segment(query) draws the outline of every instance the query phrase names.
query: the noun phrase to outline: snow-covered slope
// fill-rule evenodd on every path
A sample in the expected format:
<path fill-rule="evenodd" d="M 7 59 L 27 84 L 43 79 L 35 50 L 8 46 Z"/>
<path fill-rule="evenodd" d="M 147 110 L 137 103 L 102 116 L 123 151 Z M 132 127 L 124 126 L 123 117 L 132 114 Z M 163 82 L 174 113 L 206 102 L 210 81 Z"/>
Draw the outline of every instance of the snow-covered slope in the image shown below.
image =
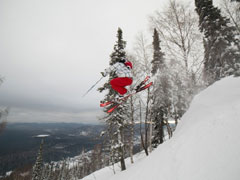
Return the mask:
<path fill-rule="evenodd" d="M 240 180 L 240 78 L 228 77 L 215 83 L 203 91 L 195 97 L 187 113 L 184 115 L 175 132 L 173 138 L 158 147 L 150 156 L 140 160 L 128 167 L 126 171 L 115 174 L 115 176 L 110 168 L 105 168 L 94 173 L 95 174 L 84 178 L 84 180 L 171 180 Z"/>

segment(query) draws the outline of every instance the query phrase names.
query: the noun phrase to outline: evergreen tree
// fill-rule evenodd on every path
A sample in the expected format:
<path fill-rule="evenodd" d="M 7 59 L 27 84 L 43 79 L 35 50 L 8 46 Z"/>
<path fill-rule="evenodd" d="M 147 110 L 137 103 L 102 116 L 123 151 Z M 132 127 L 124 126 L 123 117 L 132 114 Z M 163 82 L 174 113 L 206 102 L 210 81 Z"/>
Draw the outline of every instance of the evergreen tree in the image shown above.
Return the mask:
<path fill-rule="evenodd" d="M 45 164 L 42 169 L 42 171 L 41 180 L 51 180 L 50 175 L 51 177 L 52 170 L 49 164 Z"/>
<path fill-rule="evenodd" d="M 158 144 L 160 144 L 164 142 L 164 127 L 168 121 L 171 114 L 172 103 L 171 99 L 172 95 L 171 90 L 172 89 L 170 80 L 166 70 L 165 70 L 158 74 L 157 74 L 155 82 L 155 87 L 153 91 L 152 111 L 151 116 L 153 123 L 154 121 L 154 126 L 153 139 L 152 143 L 156 148 Z"/>
<path fill-rule="evenodd" d="M 205 51 L 204 58 L 204 74 L 206 79 L 208 83 L 212 83 L 217 80 L 223 77 L 234 74 L 235 75 L 240 75 L 240 62 L 239 45 L 239 41 L 237 38 L 237 32 L 235 27 L 230 25 L 229 20 L 221 15 L 221 10 L 213 6 L 212 0 L 195 0 L 196 10 L 199 16 L 199 25 L 200 31 L 204 33 L 204 47 Z"/>
<path fill-rule="evenodd" d="M 153 43 L 153 59 L 151 63 L 152 63 L 152 72 L 151 70 L 152 75 L 155 75 L 158 69 L 159 69 L 164 65 L 163 58 L 164 54 L 161 52 L 160 43 L 158 32 L 156 29 L 157 28 L 154 28 Z"/>
<path fill-rule="evenodd" d="M 164 55 L 161 51 L 159 38 L 158 33 L 156 29 L 154 29 L 153 42 L 153 53 L 152 68 L 152 72 L 151 70 L 153 77 L 155 74 L 154 83 L 154 88 L 152 93 L 151 118 L 154 123 L 154 127 L 152 144 L 156 147 L 158 146 L 156 145 L 163 143 L 164 139 L 164 127 L 165 123 L 167 120 L 169 108 L 171 103 L 169 99 L 170 96 L 171 98 L 171 94 L 169 94 L 170 84 L 167 73 L 166 68 L 164 57 Z"/>
<path fill-rule="evenodd" d="M 120 161 L 121 165 L 121 169 L 124 170 L 126 169 L 124 157 L 124 149 L 123 132 L 125 124 L 125 117 L 126 107 L 127 106 L 123 105 L 116 110 L 112 113 L 107 115 L 103 118 L 107 124 L 108 128 L 108 132 L 111 149 L 113 156 L 116 155 L 117 157 L 112 159 L 119 161 Z M 109 65 L 112 65 L 122 60 L 126 59 L 126 53 L 125 51 L 126 43 L 123 39 L 122 35 L 122 31 L 119 27 L 117 33 L 117 41 L 115 45 L 114 44 L 114 49 L 111 55 L 110 56 L 110 61 Z M 118 94 L 111 88 L 110 83 L 110 81 L 117 76 L 112 71 L 109 75 L 109 80 L 100 88 L 99 89 L 100 92 L 108 90 L 108 92 L 105 96 L 104 101 L 111 101 Z M 105 112 L 109 109 L 105 108 Z"/>
<path fill-rule="evenodd" d="M 67 161 L 69 160 L 66 159 L 64 160 L 63 161 L 61 165 L 61 168 L 59 172 L 58 177 L 57 179 L 60 180 L 64 180 L 69 179 L 68 176 L 69 171 L 69 167 Z"/>
<path fill-rule="evenodd" d="M 173 83 L 172 84 L 172 103 L 171 116 L 174 121 L 175 119 L 175 126 L 176 126 L 178 122 L 183 115 L 186 111 L 192 99 L 195 92 L 190 92 L 194 89 L 193 87 L 189 87 L 189 84 L 190 80 L 188 79 L 183 79 L 180 75 L 179 77 L 179 73 L 175 72 L 172 72 L 171 75 L 171 82 L 175 82 Z"/>
<path fill-rule="evenodd" d="M 44 140 L 42 139 L 39 150 L 36 162 L 34 166 L 33 167 L 32 180 L 41 180 L 42 171 L 43 165 L 43 161 L 42 157 L 43 149 Z"/>

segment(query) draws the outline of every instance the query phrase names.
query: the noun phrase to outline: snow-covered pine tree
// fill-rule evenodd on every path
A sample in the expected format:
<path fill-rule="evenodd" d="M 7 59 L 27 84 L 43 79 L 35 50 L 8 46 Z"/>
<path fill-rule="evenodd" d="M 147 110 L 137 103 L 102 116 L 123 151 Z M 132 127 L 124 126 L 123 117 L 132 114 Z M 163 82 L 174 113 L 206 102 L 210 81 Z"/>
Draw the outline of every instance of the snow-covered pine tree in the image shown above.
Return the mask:
<path fill-rule="evenodd" d="M 154 88 L 151 95 L 152 102 L 151 107 L 151 118 L 154 123 L 154 125 L 153 138 L 152 143 L 154 147 L 157 147 L 157 145 L 163 143 L 164 139 L 164 129 L 165 121 L 167 121 L 167 118 L 169 113 L 169 109 L 171 102 L 169 99 L 172 96 L 169 92 L 170 88 L 170 84 L 166 69 L 167 68 L 165 64 L 164 53 L 161 52 L 160 43 L 158 32 L 155 28 L 154 30 L 153 41 L 152 46 L 153 44 L 153 50 L 152 71 L 152 75 L 155 76 L 154 79 Z"/>
<path fill-rule="evenodd" d="M 185 111 L 188 106 L 189 101 L 196 92 L 197 88 L 199 88 L 202 83 L 202 68 L 203 54 L 202 39 L 203 35 L 199 32 L 198 23 L 198 16 L 191 7 L 185 4 L 176 0 L 171 0 L 167 2 L 167 7 L 165 7 L 163 12 L 156 12 L 155 15 L 150 18 L 152 29 L 156 28 L 158 32 L 159 36 L 161 40 L 162 51 L 164 51 L 165 57 L 167 61 L 166 65 L 168 69 L 167 76 L 168 76 L 168 80 L 171 85 L 171 100 L 173 105 L 170 109 L 171 115 L 173 119 L 177 122 L 182 115 L 182 112 Z M 187 88 L 183 91 L 177 91 L 183 88 Z M 194 76 L 196 81 L 191 81 Z"/>
<path fill-rule="evenodd" d="M 164 63 L 163 59 L 164 53 L 161 52 L 160 43 L 158 31 L 157 31 L 155 27 L 154 29 L 153 42 L 153 59 L 151 63 L 152 63 L 152 72 L 151 70 L 152 75 L 155 75 L 160 68 L 164 65 Z"/>
<path fill-rule="evenodd" d="M 42 138 L 41 142 L 37 158 L 36 162 L 33 167 L 32 178 L 32 180 L 41 180 L 42 171 L 43 165 L 43 161 L 42 157 L 43 149 L 44 140 Z"/>
<path fill-rule="evenodd" d="M 121 165 L 121 170 L 125 170 L 126 169 L 124 157 L 124 143 L 123 138 L 124 140 L 123 134 L 125 123 L 125 118 L 126 106 L 122 105 L 112 113 L 110 114 L 106 114 L 106 116 L 102 119 L 104 119 L 108 127 L 108 133 L 111 151 L 113 156 L 118 156 L 115 158 L 113 158 L 113 160 L 120 161 Z M 122 32 L 121 28 L 118 28 L 117 35 L 117 41 L 115 45 L 114 44 L 114 49 L 111 55 L 110 56 L 110 61 L 109 65 L 112 65 L 122 60 L 126 59 L 126 54 L 125 49 L 126 45 L 126 41 L 123 40 Z M 111 72 L 109 76 L 109 79 L 102 87 L 98 89 L 100 92 L 105 91 L 107 90 L 108 92 L 105 96 L 104 101 L 109 101 L 113 99 L 118 94 L 111 88 L 110 84 L 110 80 L 111 80 L 116 77 L 115 73 Z M 105 108 L 105 113 L 108 109 L 109 108 Z"/>
<path fill-rule="evenodd" d="M 204 47 L 205 51 L 204 58 L 204 75 L 208 83 L 210 84 L 223 77 L 234 74 L 240 76 L 240 62 L 239 43 L 239 39 L 237 39 L 237 32 L 235 27 L 230 25 L 229 20 L 221 15 L 221 10 L 213 6 L 212 0 L 195 0 L 196 11 L 199 16 L 199 25 L 200 31 L 204 33 Z"/>
<path fill-rule="evenodd" d="M 53 174 L 53 168 L 52 170 L 50 164 L 46 164 L 44 165 L 43 166 L 42 171 L 41 180 L 52 180 L 53 178 L 52 179 L 51 174 Z"/>
<path fill-rule="evenodd" d="M 152 93 L 153 96 L 152 101 L 152 111 L 151 116 L 152 120 L 154 123 L 154 128 L 152 144 L 155 147 L 160 144 L 163 143 L 164 139 L 164 126 L 168 125 L 168 120 L 170 119 L 172 111 L 172 84 L 170 80 L 171 80 L 169 75 L 165 68 L 162 72 L 156 75 L 155 86 Z M 171 134 L 171 131 L 169 131 L 169 134 Z"/>
<path fill-rule="evenodd" d="M 188 108 L 193 96 L 196 92 L 193 92 L 191 91 L 195 89 L 193 87 L 189 87 L 189 83 L 190 85 L 191 83 L 189 79 L 184 79 L 183 76 L 179 75 L 179 73 L 173 70 L 172 69 L 171 75 L 172 89 L 172 103 L 171 116 L 172 118 L 175 122 L 175 126 L 177 126 L 178 122 L 185 112 L 186 112 L 187 108 Z"/>
<path fill-rule="evenodd" d="M 56 179 L 60 180 L 64 180 L 69 179 L 68 176 L 70 171 L 69 170 L 69 165 L 68 161 L 70 160 L 67 159 L 63 160 L 63 161 L 61 165 L 60 172 L 59 170 L 58 178 Z"/>

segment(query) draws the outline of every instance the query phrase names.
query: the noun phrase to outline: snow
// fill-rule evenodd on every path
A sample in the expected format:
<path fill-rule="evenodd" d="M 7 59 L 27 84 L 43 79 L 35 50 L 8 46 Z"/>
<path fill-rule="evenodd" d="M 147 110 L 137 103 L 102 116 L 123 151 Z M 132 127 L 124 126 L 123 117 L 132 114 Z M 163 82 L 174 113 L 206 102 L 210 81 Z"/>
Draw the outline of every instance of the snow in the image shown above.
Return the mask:
<path fill-rule="evenodd" d="M 89 134 L 89 133 L 85 131 L 81 131 L 83 132 L 80 132 L 80 135 L 84 136 L 88 136 Z"/>
<path fill-rule="evenodd" d="M 10 172 L 6 172 L 6 176 L 10 176 L 11 175 L 13 171 L 8 171 Z"/>
<path fill-rule="evenodd" d="M 37 138 L 44 138 L 49 136 L 51 135 L 44 134 L 35 136 Z"/>
<path fill-rule="evenodd" d="M 127 163 L 127 170 L 122 172 L 116 167 L 118 173 L 114 174 L 111 168 L 107 167 L 92 174 L 82 179 L 85 180 L 158 180 L 236 180 L 240 180 L 240 140 L 239 142 L 240 133 L 239 129 L 240 125 L 240 78 L 228 77 L 215 83 L 203 91 L 194 98 L 189 109 L 184 115 L 175 132 L 173 138 L 167 141 L 156 149 L 147 157 L 136 160 L 136 155 L 134 164 Z"/>

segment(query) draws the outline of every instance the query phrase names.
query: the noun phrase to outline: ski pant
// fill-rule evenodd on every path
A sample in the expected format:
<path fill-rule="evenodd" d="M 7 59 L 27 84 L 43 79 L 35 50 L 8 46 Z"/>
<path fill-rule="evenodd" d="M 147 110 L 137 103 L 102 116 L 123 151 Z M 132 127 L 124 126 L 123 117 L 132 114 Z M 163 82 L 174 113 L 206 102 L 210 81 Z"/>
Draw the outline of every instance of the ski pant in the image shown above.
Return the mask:
<path fill-rule="evenodd" d="M 124 87 L 127 86 L 128 86 L 132 84 L 132 79 L 127 77 L 117 77 L 119 78 L 115 78 L 110 81 L 110 83 L 113 89 L 119 93 L 119 94 L 124 95 L 127 91 L 128 90 Z"/>

